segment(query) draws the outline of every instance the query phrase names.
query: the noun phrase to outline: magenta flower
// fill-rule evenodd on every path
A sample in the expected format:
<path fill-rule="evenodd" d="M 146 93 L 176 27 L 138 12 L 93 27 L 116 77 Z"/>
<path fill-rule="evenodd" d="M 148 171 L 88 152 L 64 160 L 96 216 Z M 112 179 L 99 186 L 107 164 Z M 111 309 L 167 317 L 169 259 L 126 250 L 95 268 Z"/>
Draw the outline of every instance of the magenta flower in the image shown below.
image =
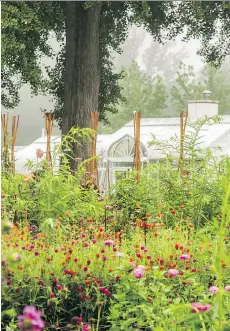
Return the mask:
<path fill-rule="evenodd" d="M 180 256 L 180 260 L 189 260 L 190 259 L 190 255 L 188 254 L 183 254 Z"/>
<path fill-rule="evenodd" d="M 89 324 L 85 324 L 82 328 L 82 331 L 90 331 L 91 330 L 91 326 Z"/>
<path fill-rule="evenodd" d="M 230 285 L 226 286 L 225 285 L 225 290 L 228 292 L 230 292 Z"/>
<path fill-rule="evenodd" d="M 206 305 L 202 305 L 202 304 L 198 302 L 194 302 L 193 304 L 192 302 L 192 312 L 200 312 L 207 311 L 211 309 L 211 305 L 207 304 Z"/>
<path fill-rule="evenodd" d="M 145 270 L 145 266 L 141 265 L 138 265 L 138 268 L 140 268 L 144 270 Z"/>
<path fill-rule="evenodd" d="M 18 316 L 18 326 L 21 331 L 42 331 L 45 325 L 44 321 L 41 318 L 41 312 L 37 310 L 36 309 L 34 306 L 26 306 L 23 311 L 23 315 Z"/>
<path fill-rule="evenodd" d="M 82 323 L 83 322 L 83 318 L 82 317 L 74 316 L 73 318 L 72 316 L 71 322 L 73 325 L 77 325 L 78 323 L 78 325 Z"/>
<path fill-rule="evenodd" d="M 132 275 L 139 279 L 143 277 L 144 275 L 144 270 L 143 266 L 139 266 L 135 268 L 134 268 L 132 272 Z"/>
<path fill-rule="evenodd" d="M 169 269 L 168 272 L 169 277 L 171 278 L 177 276 L 179 273 L 179 271 L 175 269 Z"/>
<path fill-rule="evenodd" d="M 218 293 L 219 290 L 218 287 L 214 286 L 212 286 L 209 288 L 209 292 L 212 293 Z"/>
<path fill-rule="evenodd" d="M 104 241 L 104 243 L 105 246 L 110 246 L 114 245 L 114 241 L 112 240 L 108 240 Z"/>

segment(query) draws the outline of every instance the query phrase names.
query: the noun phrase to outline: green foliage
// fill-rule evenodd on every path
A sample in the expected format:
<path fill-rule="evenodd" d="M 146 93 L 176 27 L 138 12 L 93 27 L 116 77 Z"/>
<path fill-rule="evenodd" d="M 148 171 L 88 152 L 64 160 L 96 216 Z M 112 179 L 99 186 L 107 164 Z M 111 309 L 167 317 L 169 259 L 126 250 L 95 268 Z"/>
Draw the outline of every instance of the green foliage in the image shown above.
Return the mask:
<path fill-rule="evenodd" d="M 228 56 L 222 66 L 218 69 L 214 68 L 209 65 L 205 66 L 203 76 L 204 83 L 206 88 L 212 92 L 212 94 L 211 99 L 219 101 L 219 105 L 218 106 L 219 110 L 219 114 L 229 114 L 230 112 L 230 57 Z"/>
<path fill-rule="evenodd" d="M 187 110 L 187 106 L 188 100 L 197 100 L 201 99 L 202 95 L 202 93 L 204 90 L 204 85 L 198 82 L 195 76 L 194 70 L 192 66 L 188 66 L 188 67 L 182 63 L 181 63 L 178 71 L 175 83 L 171 90 L 171 95 L 172 103 L 178 113 L 182 111 L 186 111 Z"/>
<path fill-rule="evenodd" d="M 73 222 L 82 217 L 98 217 L 103 215 L 103 208 L 98 200 L 98 191 L 94 190 L 94 185 L 90 186 L 89 190 L 85 190 L 81 185 L 86 171 L 85 166 L 89 160 L 80 163 L 78 170 L 74 175 L 71 175 L 69 169 L 69 161 L 72 157 L 69 151 L 72 143 L 78 143 L 79 140 L 83 141 L 91 139 L 92 130 L 72 127 L 67 136 L 65 136 L 53 155 L 54 163 L 51 168 L 46 161 L 36 162 L 35 164 L 28 162 L 28 169 L 34 174 L 27 177 L 15 174 L 4 173 L 2 180 L 2 189 L 7 195 L 3 211 L 3 220 L 7 212 L 8 217 L 13 221 L 19 223 L 26 220 L 28 216 L 33 223 L 45 229 L 53 229 L 53 222 L 59 216 L 63 218 L 68 214 L 67 221 Z M 54 170 L 61 156 L 62 163 L 59 167 L 58 172 Z"/>
<path fill-rule="evenodd" d="M 187 109 L 187 104 L 188 100 L 197 100 L 202 99 L 202 92 L 205 90 L 210 90 L 212 93 L 211 99 L 219 101 L 219 114 L 224 114 L 229 112 L 230 106 L 230 100 L 229 96 L 230 86 L 229 79 L 230 75 L 229 68 L 229 57 L 226 61 L 221 68 L 217 69 L 208 65 L 204 67 L 199 77 L 195 74 L 193 66 L 187 66 L 181 63 L 179 68 L 177 74 L 176 80 L 170 92 L 172 105 L 173 105 L 178 113 Z"/>
<path fill-rule="evenodd" d="M 102 126 L 101 129 L 104 133 L 112 132 L 118 129 L 124 125 L 128 122 L 133 119 L 133 111 L 142 111 L 142 116 L 146 118 L 151 117 L 162 117 L 163 115 L 162 111 L 166 109 L 166 101 L 167 97 L 166 88 L 165 84 L 161 76 L 157 76 L 153 79 L 148 75 L 142 72 L 138 66 L 136 62 L 133 62 L 129 68 L 124 72 L 124 76 L 120 83 L 122 94 L 125 100 L 118 108 L 118 113 L 114 114 L 108 115 L 108 119 L 110 123 L 110 126 Z"/>
<path fill-rule="evenodd" d="M 2 2 L 1 8 L 2 18 L 2 61 L 1 65 L 2 85 L 2 104 L 5 108 L 10 109 L 14 108 L 19 103 L 19 89 L 23 84 L 28 83 L 34 93 L 44 92 L 47 87 L 47 82 L 43 75 L 41 64 L 41 60 L 42 56 L 52 56 L 52 50 L 48 42 L 51 29 L 57 28 L 60 23 L 60 13 L 59 8 L 54 1 L 45 3 L 41 2 L 31 2 L 21 1 L 19 2 L 9 1 L 7 2 Z"/>
<path fill-rule="evenodd" d="M 221 182 L 224 175 L 225 159 L 221 160 L 214 157 L 209 149 L 201 146 L 202 141 L 201 128 L 205 125 L 211 125 L 216 122 L 219 118 L 207 119 L 198 121 L 187 128 L 187 131 L 184 144 L 184 152 L 185 158 L 182 172 L 178 171 L 180 142 L 178 138 L 174 137 L 168 141 L 162 142 L 157 141 L 154 137 L 150 145 L 155 147 L 165 159 L 165 161 L 151 164 L 142 171 L 138 185 L 135 185 L 136 180 L 136 176 L 135 172 L 129 172 L 128 176 L 118 181 L 113 190 L 111 196 L 113 203 L 121 208 L 121 218 L 123 222 L 122 226 L 129 228 L 132 223 L 137 217 L 146 220 L 146 213 L 150 213 L 152 216 L 151 220 L 160 221 L 163 214 L 167 225 L 174 225 L 179 216 L 184 221 L 187 228 L 188 224 L 187 220 L 191 220 L 192 225 L 196 227 L 203 226 L 210 220 L 221 212 L 219 207 L 221 202 L 221 197 L 223 193 L 220 187 Z M 171 214 L 173 209 L 176 214 Z"/>
<path fill-rule="evenodd" d="M 187 35 L 185 39 L 186 40 L 191 37 L 198 38 L 201 40 L 201 47 L 198 53 L 209 63 L 219 66 L 223 61 L 228 54 L 229 56 L 229 51 L 230 43 L 229 45 L 230 27 L 230 6 L 229 2 L 223 1 L 193 2 L 187 1 L 180 6 L 181 13 L 186 13 L 189 15 L 181 15 L 181 23 L 186 25 L 188 28 L 186 32 Z"/>
<path fill-rule="evenodd" d="M 190 331 L 203 330 L 227 331 L 230 326 L 230 294 L 228 290 L 230 266 L 229 241 L 230 213 L 230 167 L 229 160 L 218 160 L 211 156 L 209 151 L 200 147 L 198 134 L 201 127 L 219 120 L 215 118 L 197 121 L 187 132 L 185 143 L 186 157 L 182 174 L 173 164 L 174 156 L 168 157 L 164 163 L 154 164 L 144 169 L 137 185 L 135 173 L 130 172 L 128 178 L 120 179 L 109 200 L 105 201 L 92 186 L 87 190 L 80 185 L 82 168 L 74 176 L 66 173 L 65 165 L 55 177 L 50 168 L 41 169 L 47 166 L 44 162 L 36 165 L 37 174 L 26 178 L 17 175 L 3 173 L 2 185 L 2 328 L 10 331 L 16 329 L 16 316 L 21 314 L 25 306 L 34 305 L 39 309 L 46 324 L 44 331 L 60 328 L 64 330 L 81 328 L 88 322 L 93 330 L 129 330 Z M 90 131 L 73 128 L 68 136 L 64 138 L 63 143 L 66 147 L 80 135 L 88 139 Z M 178 141 L 173 139 L 165 144 L 152 140 L 155 147 L 168 153 L 178 149 Z M 210 305 L 207 311 L 191 312 L 193 302 Z M 76 327 L 72 319 L 74 316 L 83 318 Z M 210 293 L 209 286 L 218 286 L 218 293 Z M 134 272 L 137 267 L 141 268 L 142 272 L 140 277 Z M 177 275 L 170 277 L 170 269 L 176 269 Z M 198 155 L 201 161 L 195 162 Z M 186 259 L 180 257 L 186 255 Z"/>

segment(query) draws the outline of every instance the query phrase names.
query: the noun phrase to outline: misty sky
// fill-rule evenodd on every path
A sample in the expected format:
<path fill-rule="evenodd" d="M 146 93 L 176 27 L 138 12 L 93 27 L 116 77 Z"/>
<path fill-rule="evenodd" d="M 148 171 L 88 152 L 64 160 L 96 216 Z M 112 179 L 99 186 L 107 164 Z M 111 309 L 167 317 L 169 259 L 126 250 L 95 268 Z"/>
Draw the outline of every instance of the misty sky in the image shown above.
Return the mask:
<path fill-rule="evenodd" d="M 25 146 L 31 143 L 37 139 L 41 136 L 42 128 L 44 128 L 44 119 L 41 110 L 42 109 L 50 110 L 53 109 L 53 104 L 52 99 L 49 95 L 45 96 L 31 96 L 30 90 L 28 86 L 23 86 L 20 93 L 21 101 L 19 105 L 14 109 L 12 113 L 16 115 L 20 115 L 19 129 L 16 144 L 18 146 Z M 185 44 L 186 50 L 188 54 L 188 58 L 180 58 L 184 63 L 193 65 L 196 71 L 200 70 L 203 64 L 201 59 L 196 53 L 199 46 L 199 42 L 192 40 Z M 141 60 L 144 56 L 145 50 L 150 42 L 152 37 L 145 30 L 144 35 L 144 39 L 141 44 L 141 53 L 138 58 L 137 61 L 140 67 L 144 70 L 143 64 Z M 55 52 L 58 52 L 60 48 L 55 38 L 51 36 L 50 40 L 52 45 Z M 44 58 L 42 61 L 43 64 L 48 65 L 55 65 L 55 60 L 48 58 Z M 182 42 L 180 42 L 181 37 L 177 37 L 175 44 L 176 46 L 172 51 L 180 49 Z M 116 62 L 121 68 L 122 64 L 119 60 L 119 54 L 116 57 Z M 56 125 L 53 130 L 53 134 L 59 134 L 59 131 Z M 139 29 L 140 33 L 142 32 L 140 28 L 135 27 L 135 29 Z M 2 112 L 4 112 L 4 108 L 2 106 Z"/>

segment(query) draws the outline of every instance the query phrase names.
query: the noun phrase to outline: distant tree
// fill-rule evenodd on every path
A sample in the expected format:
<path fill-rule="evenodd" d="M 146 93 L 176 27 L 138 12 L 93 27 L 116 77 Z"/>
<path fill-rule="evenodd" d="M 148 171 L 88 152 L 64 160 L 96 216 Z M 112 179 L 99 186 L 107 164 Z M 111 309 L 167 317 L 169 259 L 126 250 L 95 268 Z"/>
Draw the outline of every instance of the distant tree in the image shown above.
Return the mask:
<path fill-rule="evenodd" d="M 205 88 L 211 91 L 212 93 L 212 99 L 219 101 L 219 113 L 222 114 L 230 114 L 230 55 L 219 69 L 217 69 L 209 65 L 206 65 L 202 73 L 202 75 L 204 82 Z"/>
<path fill-rule="evenodd" d="M 169 41 L 165 44 L 161 44 L 152 40 L 151 41 L 149 47 L 145 50 L 144 55 L 142 58 L 145 67 L 145 71 L 153 76 L 160 74 L 165 78 L 168 86 L 171 82 L 175 80 L 176 73 L 176 69 L 179 66 L 180 62 L 184 60 L 188 55 L 184 43 L 178 49 L 178 44 L 174 41 Z"/>
<path fill-rule="evenodd" d="M 181 63 L 180 64 L 175 81 L 175 82 L 172 87 L 170 92 L 172 107 L 177 111 L 175 112 L 180 113 L 181 111 L 185 111 L 187 110 L 188 100 L 192 100 L 201 99 L 202 93 L 204 89 L 204 84 L 200 83 L 194 71 L 194 70 L 193 66 L 186 66 L 185 64 Z"/>
<path fill-rule="evenodd" d="M 134 61 L 138 62 L 137 60 L 140 54 L 145 38 L 147 34 L 146 30 L 140 27 L 134 25 L 128 30 L 128 35 L 125 41 L 120 45 L 121 53 L 111 53 L 114 57 L 114 64 L 115 70 L 119 72 L 123 68 L 128 68 L 131 64 Z"/>
<path fill-rule="evenodd" d="M 110 127 L 101 126 L 101 132 L 112 132 L 116 130 L 124 125 L 131 120 L 132 120 L 134 111 L 141 111 L 143 117 L 160 117 L 165 116 L 166 103 L 167 97 L 166 87 L 164 82 L 161 76 L 156 76 L 154 79 L 149 75 L 141 71 L 136 62 L 134 61 L 128 69 L 124 72 L 124 76 L 120 83 L 122 90 L 122 95 L 126 101 L 119 105 L 117 114 L 109 114 L 108 118 L 110 125 Z"/>
<path fill-rule="evenodd" d="M 144 67 L 145 72 L 150 75 L 154 76 L 160 74 L 166 78 L 167 83 L 172 81 L 175 77 L 176 73 L 176 69 L 181 61 L 185 59 L 188 55 L 186 48 L 184 43 L 178 47 L 178 43 L 174 41 L 167 41 L 166 43 L 162 44 L 157 41 L 150 39 L 150 34 L 146 30 L 141 27 L 136 26 L 132 26 L 129 31 L 128 37 L 120 47 L 123 53 L 119 54 L 117 52 L 114 56 L 114 64 L 117 71 L 121 70 L 122 67 L 127 68 L 130 66 L 133 61 L 135 61 L 139 64 L 142 63 Z"/>
<path fill-rule="evenodd" d="M 230 61 L 228 57 L 224 64 L 218 69 L 215 68 L 209 65 L 204 66 L 199 75 L 196 75 L 192 66 L 187 66 L 181 63 L 177 74 L 176 80 L 170 92 L 172 106 L 178 113 L 187 109 L 188 100 L 196 100 L 202 98 L 202 92 L 205 90 L 210 90 L 212 93 L 212 99 L 219 101 L 219 114 L 225 114 L 229 113 L 230 109 Z"/>

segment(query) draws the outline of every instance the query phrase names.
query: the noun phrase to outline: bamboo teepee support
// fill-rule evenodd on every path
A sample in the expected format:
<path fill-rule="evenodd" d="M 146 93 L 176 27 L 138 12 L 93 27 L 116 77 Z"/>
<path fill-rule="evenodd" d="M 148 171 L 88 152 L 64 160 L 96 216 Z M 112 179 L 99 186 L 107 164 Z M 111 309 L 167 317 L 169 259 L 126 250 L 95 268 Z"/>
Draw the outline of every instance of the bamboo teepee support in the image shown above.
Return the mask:
<path fill-rule="evenodd" d="M 54 117 L 54 114 L 50 113 L 44 113 L 45 120 L 45 124 L 47 136 L 46 156 L 46 159 L 48 163 L 51 167 L 52 164 L 51 149 L 51 140 Z"/>
<path fill-rule="evenodd" d="M 183 170 L 184 158 L 184 143 L 186 128 L 188 116 L 188 112 L 187 111 L 186 115 L 184 119 L 184 112 L 181 112 L 180 115 L 180 152 L 179 163 L 178 167 L 181 172 Z"/>
<path fill-rule="evenodd" d="M 19 120 L 19 115 L 18 115 L 16 120 L 16 116 L 13 116 L 12 119 L 12 129 L 11 146 L 11 172 L 14 173 L 15 173 L 15 161 L 14 152 L 16 139 L 18 130 Z"/>
<path fill-rule="evenodd" d="M 134 167 L 137 172 L 136 182 L 137 181 L 138 183 L 139 179 L 139 174 L 138 174 L 141 169 L 140 149 L 140 128 L 141 116 L 141 112 L 135 112 L 133 113 L 134 119 Z"/>
<path fill-rule="evenodd" d="M 94 130 L 93 136 L 92 139 L 91 154 L 91 158 L 93 158 L 90 162 L 89 168 L 90 176 L 90 181 L 97 184 L 98 178 L 98 172 L 97 163 L 95 159 L 96 153 L 96 149 L 97 133 L 99 117 L 99 113 L 97 112 L 92 112 L 90 113 L 91 119 L 91 129 Z"/>
<path fill-rule="evenodd" d="M 3 131 L 3 156 L 2 154 L 3 162 L 3 168 L 5 169 L 7 165 L 8 149 L 8 128 L 9 118 L 9 114 L 8 112 L 6 116 L 6 114 L 1 114 L 1 120 Z"/>

